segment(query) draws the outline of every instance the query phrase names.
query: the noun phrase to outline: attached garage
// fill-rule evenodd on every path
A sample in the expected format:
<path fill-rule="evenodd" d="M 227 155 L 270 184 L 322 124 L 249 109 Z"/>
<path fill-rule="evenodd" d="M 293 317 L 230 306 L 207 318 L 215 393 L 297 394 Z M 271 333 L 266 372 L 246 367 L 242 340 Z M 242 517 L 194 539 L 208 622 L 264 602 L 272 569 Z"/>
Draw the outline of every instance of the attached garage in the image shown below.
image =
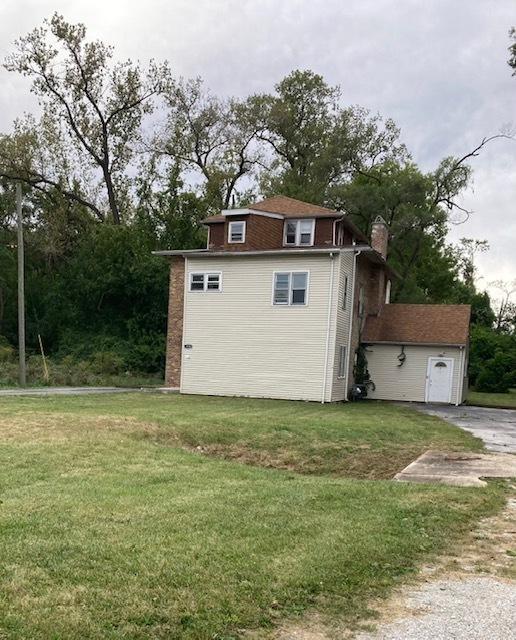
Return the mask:
<path fill-rule="evenodd" d="M 467 366 L 470 307 L 466 305 L 416 305 L 392 304 L 384 307 L 379 315 L 368 318 L 362 338 L 369 373 L 374 386 L 368 393 L 369 398 L 433 403 L 462 404 L 467 392 Z"/>

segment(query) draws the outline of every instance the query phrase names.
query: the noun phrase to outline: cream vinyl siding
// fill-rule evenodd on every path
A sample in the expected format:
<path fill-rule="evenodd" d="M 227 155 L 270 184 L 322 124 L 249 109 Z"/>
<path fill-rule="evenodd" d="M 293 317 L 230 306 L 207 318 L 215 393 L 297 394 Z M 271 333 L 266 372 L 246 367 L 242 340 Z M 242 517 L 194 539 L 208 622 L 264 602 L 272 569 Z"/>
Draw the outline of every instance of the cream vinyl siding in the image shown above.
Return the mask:
<path fill-rule="evenodd" d="M 331 401 L 341 401 L 346 399 L 346 388 L 348 385 L 349 374 L 343 378 L 339 378 L 340 345 L 344 345 L 348 354 L 350 348 L 348 343 L 349 335 L 349 324 L 351 316 L 352 296 L 353 280 L 352 282 L 353 259 L 353 252 L 342 252 L 339 257 L 336 278 L 337 282 L 336 291 L 334 294 L 334 307 L 336 311 L 336 324 L 333 354 L 332 381 Z M 348 279 L 347 292 L 347 300 L 346 309 L 342 308 L 346 275 Z M 349 354 L 351 364 L 353 361 L 353 353 Z"/>
<path fill-rule="evenodd" d="M 406 360 L 402 367 L 398 367 L 399 362 L 397 358 L 401 351 L 401 346 L 373 344 L 367 347 L 366 353 L 370 375 L 376 387 L 375 391 L 369 390 L 368 397 L 375 399 L 381 399 L 425 402 L 425 395 L 428 361 L 428 357 L 437 357 L 450 358 L 454 359 L 451 403 L 455 404 L 462 401 L 462 378 L 460 369 L 461 353 L 459 347 L 430 347 L 413 345 L 405 346 Z M 459 387 L 459 396 L 456 395 Z"/>
<path fill-rule="evenodd" d="M 328 254 L 318 255 L 188 258 L 186 262 L 187 281 L 189 272 L 222 272 L 222 292 L 190 292 L 185 289 L 185 305 L 183 345 L 191 345 L 190 349 L 183 348 L 181 393 L 281 398 L 321 401 L 323 390 L 330 269 L 331 260 Z M 272 304 L 274 272 L 293 272 L 309 272 L 307 306 L 284 306 Z M 333 368 L 335 322 L 333 322 L 328 361 L 326 400 L 331 398 L 331 372 Z M 337 315 L 332 304 L 332 318 Z M 338 270 L 334 268 L 334 281 Z"/>

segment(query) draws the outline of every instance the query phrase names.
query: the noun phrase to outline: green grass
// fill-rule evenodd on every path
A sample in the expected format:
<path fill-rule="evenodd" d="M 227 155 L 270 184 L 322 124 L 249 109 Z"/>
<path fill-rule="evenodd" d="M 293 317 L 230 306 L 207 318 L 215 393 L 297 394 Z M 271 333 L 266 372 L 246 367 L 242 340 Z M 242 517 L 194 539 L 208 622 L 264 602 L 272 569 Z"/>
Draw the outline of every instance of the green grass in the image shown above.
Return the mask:
<path fill-rule="evenodd" d="M 19 639 L 225 639 L 241 637 L 246 629 L 270 628 L 280 619 L 312 609 L 353 622 L 368 614 L 367 603 L 413 572 L 417 564 L 458 539 L 481 516 L 495 511 L 503 502 L 504 490 L 496 484 L 483 488 L 462 488 L 351 479 L 357 470 L 348 462 L 353 453 L 364 456 L 358 475 L 369 469 L 376 455 L 397 457 L 396 451 L 438 445 L 469 449 L 478 448 L 478 440 L 442 422 L 396 407 L 376 403 L 339 406 L 324 406 L 282 402 L 126 394 L 67 398 L 11 398 L 0 400 L 0 638 Z M 225 446 L 231 459 L 237 446 L 270 466 L 290 467 L 307 473 L 251 466 L 221 459 Z M 198 453 L 197 445 L 218 457 Z M 285 450 L 294 452 L 286 465 Z"/>
<path fill-rule="evenodd" d="M 389 479 L 427 449 L 480 450 L 483 443 L 471 435 L 434 417 L 421 414 L 407 408 L 372 401 L 343 405 L 264 400 L 152 394 L 124 394 L 75 397 L 15 398 L 3 403 L 4 410 L 22 418 L 37 413 L 38 417 L 59 415 L 64 420 L 77 415 L 92 420 L 117 416 L 137 422 L 134 427 L 126 426 L 132 437 L 174 447 L 181 447 L 249 464 L 311 474 L 329 474 L 356 478 Z"/>
<path fill-rule="evenodd" d="M 516 389 L 512 389 L 507 393 L 488 393 L 472 391 L 468 392 L 467 401 L 468 405 L 499 407 L 504 408 L 512 408 L 516 409 Z"/>

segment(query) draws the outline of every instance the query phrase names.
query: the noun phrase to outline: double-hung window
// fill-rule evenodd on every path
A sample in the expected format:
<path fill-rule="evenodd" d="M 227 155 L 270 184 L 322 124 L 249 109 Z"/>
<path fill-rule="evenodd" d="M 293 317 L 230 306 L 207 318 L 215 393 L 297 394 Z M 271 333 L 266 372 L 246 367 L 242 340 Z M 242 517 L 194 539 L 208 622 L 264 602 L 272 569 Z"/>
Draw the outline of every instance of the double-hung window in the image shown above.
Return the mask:
<path fill-rule="evenodd" d="M 246 225 L 246 221 L 230 221 L 228 227 L 228 243 L 245 243 Z"/>
<path fill-rule="evenodd" d="M 284 244 L 290 246 L 310 246 L 314 244 L 315 219 L 299 219 L 297 220 L 288 220 L 285 222 L 284 233 Z"/>
<path fill-rule="evenodd" d="M 307 304 L 308 292 L 308 272 L 279 272 L 274 274 L 273 305 L 299 306 Z"/>
<path fill-rule="evenodd" d="M 196 273 L 190 273 L 189 284 L 189 290 L 192 292 L 200 291 L 204 292 L 209 291 L 221 291 L 221 272 L 198 272 Z"/>

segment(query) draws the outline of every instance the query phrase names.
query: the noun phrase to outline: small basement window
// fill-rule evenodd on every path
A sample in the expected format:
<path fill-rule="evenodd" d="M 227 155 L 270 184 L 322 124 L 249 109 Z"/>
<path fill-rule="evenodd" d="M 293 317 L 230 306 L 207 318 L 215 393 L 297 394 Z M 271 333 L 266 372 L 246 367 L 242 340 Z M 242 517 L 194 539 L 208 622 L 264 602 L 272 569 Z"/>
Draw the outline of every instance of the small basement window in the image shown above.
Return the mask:
<path fill-rule="evenodd" d="M 245 243 L 246 225 L 246 221 L 233 221 L 229 222 L 228 233 L 228 243 Z"/>
<path fill-rule="evenodd" d="M 315 219 L 303 219 L 299 220 L 288 220 L 285 222 L 284 233 L 284 244 L 290 246 L 310 246 L 314 244 L 314 239 Z"/>
<path fill-rule="evenodd" d="M 274 274 L 273 289 L 273 305 L 299 306 L 307 304 L 308 284 L 308 272 L 285 272 Z"/>
<path fill-rule="evenodd" d="M 201 292 L 210 291 L 221 291 L 221 272 L 214 272 L 212 273 L 190 273 L 189 284 L 189 292 L 203 291 Z"/>

